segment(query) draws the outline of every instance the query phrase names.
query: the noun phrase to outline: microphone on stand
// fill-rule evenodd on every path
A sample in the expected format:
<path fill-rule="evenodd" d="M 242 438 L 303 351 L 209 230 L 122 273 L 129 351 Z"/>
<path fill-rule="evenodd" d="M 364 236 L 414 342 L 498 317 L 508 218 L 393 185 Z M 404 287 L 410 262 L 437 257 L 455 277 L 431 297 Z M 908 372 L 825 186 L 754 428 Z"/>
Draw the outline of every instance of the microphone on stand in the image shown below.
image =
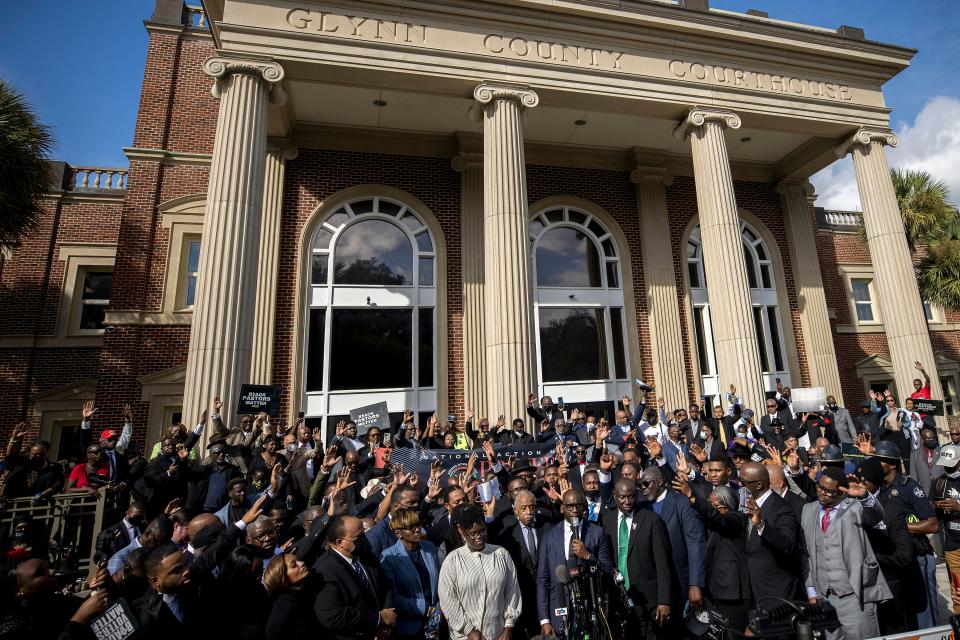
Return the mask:
<path fill-rule="evenodd" d="M 573 518 L 569 521 L 572 528 L 572 540 L 580 540 L 580 532 L 581 520 L 578 518 Z"/>

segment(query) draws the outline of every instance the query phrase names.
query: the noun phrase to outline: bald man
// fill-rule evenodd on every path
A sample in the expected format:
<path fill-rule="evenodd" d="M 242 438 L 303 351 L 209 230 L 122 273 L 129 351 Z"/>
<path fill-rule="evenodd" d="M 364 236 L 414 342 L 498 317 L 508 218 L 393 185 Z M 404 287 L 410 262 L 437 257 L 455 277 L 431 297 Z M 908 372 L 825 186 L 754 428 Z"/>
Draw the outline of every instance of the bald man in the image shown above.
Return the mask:
<path fill-rule="evenodd" d="M 801 570 L 801 553 L 802 548 L 799 522 L 789 504 L 770 488 L 770 477 L 767 467 L 761 463 L 747 462 L 740 469 L 741 484 L 751 493 L 743 510 L 749 518 L 746 546 L 747 561 L 754 606 L 763 597 L 776 597 L 792 600 L 804 599 L 805 595 Z"/>
<path fill-rule="evenodd" d="M 769 476 L 771 489 L 786 501 L 793 511 L 799 523 L 803 508 L 807 501 L 805 498 L 791 489 L 787 481 L 785 472 L 782 466 L 775 465 L 766 465 Z"/>

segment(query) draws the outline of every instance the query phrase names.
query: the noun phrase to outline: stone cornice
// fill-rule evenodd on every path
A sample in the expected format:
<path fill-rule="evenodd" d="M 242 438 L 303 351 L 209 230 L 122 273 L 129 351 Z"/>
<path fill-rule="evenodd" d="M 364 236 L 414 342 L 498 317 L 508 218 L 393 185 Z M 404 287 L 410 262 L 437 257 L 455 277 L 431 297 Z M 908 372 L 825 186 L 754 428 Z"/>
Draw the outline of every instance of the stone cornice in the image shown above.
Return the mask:
<path fill-rule="evenodd" d="M 223 79 L 229 75 L 236 74 L 248 74 L 265 81 L 270 92 L 270 102 L 278 107 L 285 104 L 287 96 L 280 83 L 284 77 L 284 68 L 275 61 L 242 58 L 222 57 L 211 57 L 204 61 L 202 68 L 204 72 L 215 80 L 211 90 L 212 95 L 216 98 L 220 99 Z"/>
<path fill-rule="evenodd" d="M 298 147 L 285 138 L 274 138 L 270 137 L 267 142 L 267 149 L 268 153 L 273 152 L 277 152 L 281 154 L 284 160 L 290 161 L 296 159 L 299 154 L 299 147 Z"/>
<path fill-rule="evenodd" d="M 741 125 L 741 120 L 738 114 L 731 111 L 722 109 L 713 109 L 696 106 L 690 110 L 685 118 L 679 122 L 674 131 L 674 137 L 679 140 L 685 140 L 689 133 L 690 129 L 701 127 L 708 123 L 719 123 L 723 128 L 738 129 Z"/>
<path fill-rule="evenodd" d="M 498 100 L 509 100 L 517 102 L 521 107 L 528 108 L 536 107 L 539 103 L 539 97 L 536 92 L 522 85 L 515 85 L 496 83 L 484 83 L 477 86 L 474 91 L 474 97 L 478 103 L 484 106 Z"/>
<path fill-rule="evenodd" d="M 665 167 L 639 166 L 631 172 L 630 179 L 634 184 L 653 183 L 661 182 L 665 187 L 673 184 L 674 180 L 673 172 Z"/>
<path fill-rule="evenodd" d="M 896 135 L 889 131 L 861 127 L 848 138 L 836 147 L 835 152 L 837 157 L 841 158 L 845 156 L 857 147 L 866 147 L 875 142 L 884 145 L 895 147 L 898 145 L 899 141 Z"/>
<path fill-rule="evenodd" d="M 170 151 L 161 149 L 126 147 L 123 150 L 129 161 L 151 161 L 166 165 L 209 166 L 211 161 L 211 155 Z"/>
<path fill-rule="evenodd" d="M 482 153 L 466 152 L 461 151 L 459 154 L 451 159 L 451 168 L 456 171 L 461 173 L 470 169 L 482 169 L 483 165 L 483 157 Z"/>

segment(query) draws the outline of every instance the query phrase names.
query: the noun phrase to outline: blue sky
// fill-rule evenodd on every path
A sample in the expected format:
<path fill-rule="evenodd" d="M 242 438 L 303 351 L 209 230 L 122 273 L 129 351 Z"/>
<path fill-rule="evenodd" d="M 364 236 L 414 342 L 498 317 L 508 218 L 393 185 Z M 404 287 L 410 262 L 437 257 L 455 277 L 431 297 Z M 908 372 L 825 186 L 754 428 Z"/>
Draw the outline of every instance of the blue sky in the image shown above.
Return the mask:
<path fill-rule="evenodd" d="M 122 148 L 131 144 L 143 71 L 147 36 L 141 22 L 151 14 L 154 0 L 43 0 L 43 2 L 5 2 L 3 23 L 0 27 L 0 75 L 24 93 L 44 121 L 53 127 L 57 143 L 54 156 L 76 164 L 126 166 Z M 960 88 L 955 63 L 960 57 L 960 3 L 956 0 L 774 0 L 711 0 L 711 6 L 731 10 L 763 9 L 775 18 L 828 27 L 844 24 L 862 27 L 870 39 L 918 48 L 912 67 L 885 86 L 886 103 L 894 109 L 892 123 L 904 143 L 890 154 L 891 164 L 935 169 L 960 197 Z M 848 161 L 838 163 L 814 179 L 824 205 L 856 209 L 856 194 Z"/>

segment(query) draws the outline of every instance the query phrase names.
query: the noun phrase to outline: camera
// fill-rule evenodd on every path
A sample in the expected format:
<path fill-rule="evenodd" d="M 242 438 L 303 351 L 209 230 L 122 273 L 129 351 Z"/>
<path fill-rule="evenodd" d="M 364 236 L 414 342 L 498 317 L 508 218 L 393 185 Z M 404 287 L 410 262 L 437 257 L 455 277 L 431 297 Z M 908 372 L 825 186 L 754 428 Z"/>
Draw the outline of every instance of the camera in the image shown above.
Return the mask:
<path fill-rule="evenodd" d="M 454 414 L 448 414 L 447 419 L 448 423 L 453 424 L 457 423 L 456 422 L 456 415 Z"/>

